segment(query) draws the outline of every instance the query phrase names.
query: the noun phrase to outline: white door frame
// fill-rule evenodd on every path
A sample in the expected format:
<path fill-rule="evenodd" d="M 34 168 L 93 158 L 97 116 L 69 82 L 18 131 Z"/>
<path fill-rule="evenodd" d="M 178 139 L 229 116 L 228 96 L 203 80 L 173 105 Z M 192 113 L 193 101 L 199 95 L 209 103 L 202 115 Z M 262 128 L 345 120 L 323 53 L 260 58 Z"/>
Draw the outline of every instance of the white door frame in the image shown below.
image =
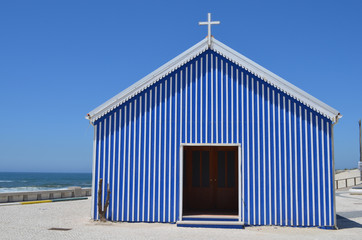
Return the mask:
<path fill-rule="evenodd" d="M 179 176 L 180 180 L 179 185 L 180 192 L 179 197 L 179 221 L 181 221 L 183 216 L 183 167 L 184 163 L 183 158 L 184 147 L 187 146 L 208 146 L 212 147 L 219 146 L 233 146 L 238 147 L 238 221 L 241 222 L 241 209 L 242 205 L 241 192 L 241 184 L 242 186 L 241 177 L 241 144 L 237 144 L 233 143 L 228 144 L 202 143 L 181 143 L 180 146 L 179 159 L 180 157 L 180 165 Z"/>

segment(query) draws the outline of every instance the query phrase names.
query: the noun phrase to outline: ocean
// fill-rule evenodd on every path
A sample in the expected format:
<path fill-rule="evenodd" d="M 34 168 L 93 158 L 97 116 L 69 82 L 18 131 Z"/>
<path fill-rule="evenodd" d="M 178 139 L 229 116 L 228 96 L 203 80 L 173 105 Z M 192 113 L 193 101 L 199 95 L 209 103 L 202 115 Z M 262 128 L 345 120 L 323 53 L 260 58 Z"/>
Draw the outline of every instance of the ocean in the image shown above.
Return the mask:
<path fill-rule="evenodd" d="M 91 187 L 92 175 L 91 173 L 32 173 L 10 172 L 0 172 L 0 192 L 22 192 L 31 191 L 46 190 L 61 189 L 65 189 L 71 186 L 87 187 Z"/>

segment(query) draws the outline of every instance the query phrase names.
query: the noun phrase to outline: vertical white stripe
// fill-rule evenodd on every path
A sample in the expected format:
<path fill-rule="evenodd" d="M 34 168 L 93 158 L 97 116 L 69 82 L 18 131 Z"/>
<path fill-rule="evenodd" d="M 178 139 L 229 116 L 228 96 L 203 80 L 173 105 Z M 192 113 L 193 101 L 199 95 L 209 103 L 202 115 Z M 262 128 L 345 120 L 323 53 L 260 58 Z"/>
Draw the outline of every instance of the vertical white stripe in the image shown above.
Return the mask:
<path fill-rule="evenodd" d="M 137 204 L 138 202 L 137 209 L 137 221 L 140 221 L 140 203 L 141 205 L 140 197 L 141 193 L 140 188 L 141 176 L 141 134 L 142 126 L 141 128 L 142 112 L 142 95 L 140 95 L 139 104 L 139 117 L 138 122 L 139 120 L 139 125 L 138 144 L 138 167 L 137 165 L 138 170 L 138 174 L 137 178 L 138 182 L 137 199 Z"/>
<path fill-rule="evenodd" d="M 125 207 L 125 200 L 124 202 L 125 196 L 125 175 L 126 157 L 126 150 L 125 152 L 126 146 L 126 121 L 127 109 L 127 105 L 123 108 L 125 108 L 124 113 L 124 131 L 123 129 L 124 134 L 123 145 L 124 143 L 123 150 L 123 172 L 122 177 L 123 175 L 122 184 L 123 182 L 122 191 L 122 221 L 126 220 L 125 219 L 124 217 Z"/>
<path fill-rule="evenodd" d="M 266 191 L 267 187 L 266 186 L 266 150 L 265 137 L 266 139 L 265 122 L 265 103 L 266 101 L 264 92 L 265 90 L 264 84 L 262 84 L 262 129 L 263 135 L 262 133 L 263 139 L 263 188 L 264 192 L 263 196 L 264 208 L 264 220 L 263 224 L 266 225 L 267 221 L 266 216 L 267 216 L 266 209 L 267 211 L 266 196 L 267 196 Z"/>
<path fill-rule="evenodd" d="M 288 197 L 287 190 L 288 183 L 287 170 L 287 136 L 286 132 L 287 132 L 286 120 L 286 116 L 287 112 L 286 109 L 286 105 L 285 96 L 283 96 L 283 102 L 284 112 L 283 116 L 284 122 L 283 120 L 284 130 L 284 188 L 285 186 L 284 192 L 285 206 L 285 225 L 288 225 L 288 200 L 287 195 Z"/>
<path fill-rule="evenodd" d="M 198 80 L 199 82 L 198 73 L 198 61 L 195 61 L 195 124 L 194 122 L 195 126 L 195 143 L 198 143 L 198 124 L 199 126 L 198 117 L 198 96 L 199 98 L 198 89 Z"/>
<path fill-rule="evenodd" d="M 172 84 L 173 80 L 171 76 L 170 81 L 169 101 L 169 119 L 168 117 L 169 125 L 169 130 L 167 134 L 168 134 L 169 138 L 169 149 L 168 147 L 169 157 L 168 161 L 169 165 L 169 170 L 168 168 L 169 173 L 168 184 L 169 184 L 168 189 L 168 209 L 167 216 L 168 222 L 170 222 L 171 212 L 171 184 L 172 186 L 171 177 L 171 138 L 172 134 L 170 133 L 175 132 L 174 139 L 176 139 L 176 129 L 171 129 L 172 117 Z M 177 72 L 175 75 L 175 86 L 177 86 L 176 81 L 177 83 Z M 174 172 L 174 175 L 176 175 L 176 172 Z M 176 121 L 176 118 L 173 120 Z M 175 93 L 175 97 L 176 99 L 176 95 Z"/>
<path fill-rule="evenodd" d="M 231 66 L 231 75 L 230 73 L 231 77 L 231 120 L 229 121 L 231 124 L 231 142 L 233 143 L 235 142 L 234 137 L 234 96 L 233 87 L 234 83 L 233 72 L 233 66 Z"/>
<path fill-rule="evenodd" d="M 99 129 L 98 152 L 98 160 L 97 158 L 98 166 L 98 178 L 96 184 L 95 182 L 98 191 L 99 191 L 99 187 L 100 173 L 100 168 L 101 160 L 100 162 L 101 156 L 101 141 L 102 135 L 101 137 L 102 122 L 100 122 L 99 125 Z M 96 219 L 98 219 L 99 215 L 98 209 L 96 212 Z M 98 203 L 100 200 L 98 198 L 98 192 L 96 193 L 97 195 L 97 205 L 98 207 Z"/>
<path fill-rule="evenodd" d="M 151 148 L 154 146 L 151 146 L 151 142 L 152 130 L 151 131 L 152 125 L 152 115 L 151 117 L 152 111 L 152 88 L 150 89 L 149 106 L 148 118 L 149 120 L 149 127 L 148 131 L 149 131 L 148 148 L 148 191 L 148 202 L 147 217 L 147 221 L 151 221 L 150 215 L 151 203 Z M 155 133 L 154 136 L 156 135 Z"/>
<path fill-rule="evenodd" d="M 210 142 L 212 143 L 216 142 L 214 140 L 214 109 L 213 111 L 214 105 L 214 100 L 213 96 L 214 86 L 214 73 L 213 58 L 213 54 L 211 54 L 210 58 L 211 70 L 210 68 L 211 76 L 211 109 L 211 117 L 210 121 L 211 123 L 211 138 Z"/>
<path fill-rule="evenodd" d="M 308 126 L 307 122 L 308 117 L 307 113 L 307 109 L 304 110 L 305 116 L 305 122 L 304 120 L 305 126 L 305 150 L 306 172 L 306 195 L 307 207 L 306 205 L 307 211 L 306 209 L 307 217 L 307 226 L 310 226 L 310 208 L 309 191 L 309 180 L 310 176 L 309 171 L 309 162 L 308 153 L 310 152 L 308 148 L 308 137 L 309 139 L 308 132 Z"/>
<path fill-rule="evenodd" d="M 215 66 L 216 70 L 215 81 L 216 82 L 215 86 L 216 94 L 215 102 L 216 108 L 215 114 L 216 120 L 215 118 L 216 126 L 216 143 L 219 143 L 218 134 L 219 136 L 219 126 L 218 117 L 220 113 L 219 114 L 218 107 L 218 101 L 219 97 L 218 90 L 218 71 L 219 73 L 218 66 L 218 59 L 219 58 L 215 57 Z"/>
<path fill-rule="evenodd" d="M 243 147 L 242 148 L 242 160 L 241 158 L 242 164 L 242 172 L 244 173 L 245 171 L 245 163 L 244 159 L 245 151 L 244 145 L 245 147 L 244 130 L 244 87 L 244 74 L 245 73 L 241 72 L 241 115 L 241 120 L 240 124 L 241 124 L 242 133 L 241 134 L 242 138 L 241 142 Z M 245 221 L 245 184 L 245 173 L 244 175 L 243 173 L 242 178 L 243 180 L 241 184 L 242 184 L 242 188 L 241 186 L 242 192 L 242 211 L 243 221 Z"/>
<path fill-rule="evenodd" d="M 208 81 L 209 81 L 208 74 L 209 69 L 208 68 L 208 59 L 209 55 L 207 53 L 206 57 L 206 61 L 205 78 L 206 89 L 205 87 L 205 93 L 206 97 L 205 102 L 205 112 L 206 110 L 205 119 L 205 142 L 208 143 L 209 143 L 208 138 L 209 125 L 208 116 L 208 109 L 209 105 L 208 94 L 209 90 Z"/>
<path fill-rule="evenodd" d="M 225 118 L 226 124 L 226 143 L 229 143 L 229 122 L 230 124 L 229 115 L 229 107 L 228 109 L 229 103 L 229 88 L 228 84 L 229 80 L 228 75 L 228 64 L 226 61 L 225 70 L 225 77 L 226 87 L 225 94 L 226 98 L 225 102 L 226 108 L 226 114 Z"/>
<path fill-rule="evenodd" d="M 283 210 L 282 201 L 282 161 L 281 142 L 281 137 L 282 139 L 281 130 L 281 108 L 280 95 L 281 94 L 277 93 L 278 103 L 278 137 L 279 155 L 279 165 L 278 169 L 279 181 L 279 224 L 282 225 L 282 214 Z"/>
<path fill-rule="evenodd" d="M 130 156 L 131 148 L 130 150 L 131 140 L 131 134 L 132 136 L 131 129 L 131 123 L 132 115 L 131 117 L 132 109 L 132 102 L 130 102 L 129 105 L 129 114 L 128 131 L 128 168 L 128 181 L 127 198 L 127 221 L 130 221 L 130 214 L 129 216 L 130 208 L 130 171 L 130 167 L 131 161 Z"/>
<path fill-rule="evenodd" d="M 327 131 L 327 159 L 328 167 L 327 165 L 328 173 L 328 193 L 329 211 L 329 224 L 331 227 L 332 223 L 332 210 L 331 212 L 332 207 L 331 198 L 332 194 L 331 193 L 332 185 L 333 187 L 331 176 L 331 166 L 330 161 L 331 163 L 330 154 L 330 143 L 329 126 L 329 122 L 326 123 Z"/>
<path fill-rule="evenodd" d="M 182 141 L 182 130 L 181 132 L 182 126 L 182 111 L 183 113 L 182 104 L 182 95 L 183 89 L 182 91 L 183 77 L 183 72 L 181 69 L 180 74 L 180 89 L 177 88 L 177 79 L 176 77 L 175 86 L 175 110 L 174 127 L 175 131 L 174 144 L 174 175 L 173 179 L 174 183 L 174 202 L 173 206 L 174 210 L 173 219 L 170 221 L 176 221 L 176 210 L 177 186 L 176 187 L 177 180 L 176 182 L 177 176 L 177 163 L 180 162 L 180 159 L 177 159 L 177 122 L 180 122 L 179 135 L 179 143 L 183 142 Z M 179 104 L 180 110 L 180 116 L 179 121 L 177 115 L 178 102 L 178 98 L 180 98 Z M 182 191 L 182 189 L 179 190 Z"/>
<path fill-rule="evenodd" d="M 120 108 L 119 113 L 119 120 L 118 137 L 118 167 L 117 178 L 118 176 L 117 185 L 117 215 L 116 220 L 119 221 L 120 221 L 119 213 L 120 211 L 120 178 L 121 174 L 120 169 L 121 162 L 124 162 L 122 161 L 121 160 L 121 116 L 122 108 Z"/>
<path fill-rule="evenodd" d="M 186 67 L 185 72 L 186 70 L 185 75 L 185 92 L 186 90 L 185 97 L 185 126 L 184 130 L 185 134 L 185 140 L 183 140 L 187 143 L 188 143 L 188 139 L 187 128 L 188 125 L 192 123 L 190 122 L 189 124 L 187 123 L 188 119 L 188 110 L 187 112 L 188 104 L 188 87 L 189 89 L 188 84 L 188 67 Z M 182 111 L 183 110 L 179 111 L 182 112 Z"/>
<path fill-rule="evenodd" d="M 200 79 L 199 77 L 200 85 L 200 105 L 199 109 L 200 115 L 200 140 L 199 142 L 203 143 L 203 117 L 202 117 L 204 113 L 204 109 L 202 103 L 203 105 L 203 88 L 202 90 L 203 84 L 203 79 L 202 74 L 203 74 L 202 70 L 203 58 L 201 58 L 200 61 L 201 62 L 200 67 Z"/>
<path fill-rule="evenodd" d="M 302 119 L 303 121 L 302 113 L 302 109 L 300 105 L 299 108 L 299 120 L 300 124 L 299 128 L 300 136 L 300 170 L 301 178 L 300 176 L 301 188 L 301 209 L 302 221 L 301 225 L 305 226 L 304 213 L 305 209 L 304 208 L 304 181 L 303 174 L 304 170 L 303 165 L 304 160 L 303 155 L 303 142 L 302 133 L 303 135 L 302 126 Z"/>
<path fill-rule="evenodd" d="M 107 185 L 105 189 L 106 192 L 110 184 L 110 175 L 111 153 L 111 138 L 112 140 L 111 133 L 112 119 L 112 115 L 110 115 L 109 118 L 108 137 L 107 135 L 108 143 L 108 154 L 107 161 L 108 159 L 107 170 Z M 107 207 L 106 216 L 109 217 L 109 215 L 110 209 L 108 208 Z"/>
<path fill-rule="evenodd" d="M 319 146 L 319 133 L 320 131 L 318 121 L 318 116 L 316 116 L 316 143 L 317 161 L 317 179 L 318 201 L 318 224 L 320 227 L 321 223 L 321 202 L 320 185 L 320 159 L 319 155 L 320 151 Z"/>
<path fill-rule="evenodd" d="M 153 190 L 152 188 L 153 194 L 153 222 L 155 222 L 155 212 L 156 204 L 155 200 L 156 194 L 156 150 L 157 142 L 156 144 L 157 119 L 157 113 L 158 91 L 157 92 L 158 87 L 155 87 L 155 99 L 154 114 L 154 136 L 154 144 L 153 148 L 154 152 L 153 161 Z"/>
<path fill-rule="evenodd" d="M 292 159 L 293 161 L 292 153 L 293 151 L 292 146 L 292 142 L 291 119 L 291 113 L 292 111 L 291 106 L 291 102 L 289 98 L 288 100 L 289 118 L 289 157 L 290 163 L 289 161 L 290 167 L 289 165 L 290 181 L 290 211 L 291 215 L 290 224 L 292 225 L 294 224 L 293 217 L 293 174 L 292 169 L 293 171 L 292 164 Z"/>
<path fill-rule="evenodd" d="M 161 136 L 162 122 L 162 91 L 163 93 L 162 83 L 160 84 L 159 99 L 159 117 L 158 119 L 159 127 L 158 131 L 159 130 L 158 155 L 159 159 L 158 157 L 158 217 L 157 221 L 160 222 L 161 218 L 161 160 L 162 162 L 161 155 L 161 142 L 162 134 Z"/>
<path fill-rule="evenodd" d="M 273 113 L 273 144 L 274 152 L 273 156 L 274 168 L 274 177 L 273 181 L 274 189 L 274 223 L 272 224 L 276 225 L 277 223 L 277 171 L 276 173 L 277 164 L 276 166 L 277 160 L 276 151 L 277 151 L 276 132 L 276 122 L 275 124 L 276 118 L 276 109 L 275 92 L 276 91 L 272 90 Z"/>
<path fill-rule="evenodd" d="M 220 105 L 221 111 L 221 134 L 220 132 L 221 136 L 221 142 L 224 143 L 224 137 L 223 139 L 224 133 L 224 116 L 223 112 L 224 102 L 223 100 L 224 96 L 223 87 L 224 83 L 225 79 L 224 81 L 223 68 L 223 61 L 221 58 L 220 62 L 221 60 L 221 80 L 220 78 L 221 84 L 221 91 L 220 95 L 221 99 L 221 107 Z"/>
<path fill-rule="evenodd" d="M 297 139 L 297 131 L 298 131 L 296 123 L 297 121 L 297 107 L 295 101 L 294 104 L 294 113 L 293 111 L 294 119 L 294 149 L 295 149 L 294 153 L 295 169 L 294 174 L 295 172 L 295 177 L 294 179 L 296 188 L 295 189 L 295 193 L 296 219 L 296 225 L 299 225 L 299 216 L 298 218 L 299 213 L 299 209 L 298 205 L 299 200 L 298 195 L 298 164 L 297 166 L 298 161 L 297 148 L 298 148 Z"/>
<path fill-rule="evenodd" d="M 268 117 L 268 171 L 269 186 L 268 190 L 269 188 L 268 194 L 269 192 L 269 224 L 272 225 L 272 197 L 271 193 L 272 187 L 271 182 L 271 148 L 270 123 L 271 122 L 270 109 L 271 102 L 270 95 L 270 89 L 271 88 L 267 87 L 267 95 L 268 103 L 267 107 Z"/>
<path fill-rule="evenodd" d="M 325 172 L 325 156 L 324 139 L 324 121 L 322 117 L 321 120 L 321 144 L 322 150 L 321 148 L 322 156 L 322 173 L 323 185 L 322 183 L 323 190 L 324 202 L 326 203 L 326 189 Z M 327 214 L 327 205 L 325 204 L 323 204 L 324 206 L 323 212 L 324 220 L 323 225 L 327 225 L 326 222 L 327 222 L 326 218 Z"/>
<path fill-rule="evenodd" d="M 192 113 L 193 101 L 193 89 L 192 85 L 193 80 L 192 73 L 193 64 L 191 64 L 190 67 L 190 121 L 188 125 L 190 126 L 190 141 L 188 142 L 193 143 L 192 134 L 193 131 L 191 130 L 194 128 L 192 128 L 195 123 L 192 120 L 193 111 Z"/>
<path fill-rule="evenodd" d="M 255 155 L 255 118 L 254 99 L 255 95 L 254 82 L 254 78 L 251 78 L 251 107 L 252 125 L 252 169 L 253 179 L 252 177 L 253 184 L 252 189 L 253 187 L 253 223 L 256 224 L 256 217 L 257 219 L 256 212 L 256 207 L 257 209 L 256 200 L 256 181 L 255 174 L 256 176 L 255 165 L 255 160 L 256 162 Z"/>
<path fill-rule="evenodd" d="M 169 162 L 169 159 L 167 159 L 167 155 L 166 148 L 167 145 L 166 140 L 166 135 L 170 133 L 170 129 L 168 133 L 167 130 L 167 95 L 167 80 L 165 80 L 164 101 L 164 145 L 164 154 L 163 159 L 164 160 L 160 159 L 160 162 L 163 161 L 163 204 L 162 208 L 163 214 L 163 219 L 162 217 L 163 222 L 165 222 L 166 202 L 166 178 L 167 164 L 165 163 Z M 170 82 L 172 82 L 172 76 L 170 79 Z"/>
<path fill-rule="evenodd" d="M 315 211 L 315 192 L 314 188 L 315 184 L 314 175 L 315 175 L 314 170 L 314 163 L 315 165 L 314 158 L 314 145 L 313 138 L 314 140 L 313 131 L 313 116 L 311 111 L 310 114 L 310 127 L 311 151 L 311 165 L 312 185 L 310 186 L 314 186 L 312 188 L 312 206 L 313 212 L 312 210 L 313 216 L 313 226 L 315 226 L 316 222 L 315 223 L 316 218 Z"/>
<path fill-rule="evenodd" d="M 239 93 L 239 71 L 236 67 L 236 96 L 237 100 L 236 109 L 237 113 L 236 114 L 237 117 L 236 122 L 237 134 L 237 138 L 236 142 L 239 143 L 240 143 L 239 134 L 239 123 L 240 125 L 239 118 L 239 110 L 240 106 Z M 240 185 L 240 180 L 239 183 Z"/>
<path fill-rule="evenodd" d="M 96 204 L 95 200 L 96 198 L 96 193 L 95 189 L 97 188 L 97 183 L 95 183 L 95 175 L 96 163 L 97 159 L 96 157 L 97 143 L 96 138 L 97 140 L 97 135 L 98 125 L 96 125 L 94 126 L 93 145 L 93 154 L 92 175 L 92 194 L 91 199 L 92 197 L 91 214 L 91 218 L 95 220 L 94 209 L 95 211 L 94 207 Z"/>
<path fill-rule="evenodd" d="M 142 221 L 146 221 L 145 214 L 145 204 L 146 186 L 145 188 L 146 181 L 145 181 L 147 176 L 146 173 L 146 145 L 147 147 L 146 138 L 147 129 L 146 131 L 147 113 L 147 90 L 145 93 L 144 116 L 143 118 L 144 122 L 144 130 L 143 141 L 144 139 L 143 146 L 143 168 L 143 188 L 142 211 Z M 149 192 L 149 187 L 148 190 Z M 149 204 L 148 205 L 149 207 Z"/>
<path fill-rule="evenodd" d="M 257 95 L 257 139 L 258 157 L 258 224 L 261 225 L 261 183 L 261 169 L 260 146 L 260 116 L 259 103 L 260 103 L 259 99 L 260 95 L 259 86 L 259 81 L 256 81 L 257 85 L 257 92 L 256 97 Z"/>
<path fill-rule="evenodd" d="M 247 201 L 248 205 L 248 223 L 251 224 L 250 217 L 250 176 L 249 171 L 250 173 L 250 158 L 249 139 L 249 131 L 250 133 L 249 126 L 249 113 L 250 115 L 249 108 L 249 75 L 246 75 L 246 116 L 247 130 L 246 128 L 247 136 L 246 142 L 247 144 L 247 148 L 246 153 L 247 151 L 247 178 L 246 178 L 248 182 L 247 187 L 247 193 L 248 197 Z"/>
<path fill-rule="evenodd" d="M 136 153 L 136 127 L 137 129 L 136 122 L 136 117 L 137 103 L 137 99 L 135 99 L 134 102 L 134 119 L 133 124 L 134 128 L 133 137 L 133 160 L 132 158 L 133 164 L 133 169 L 132 192 L 133 197 L 132 198 L 132 212 L 131 210 L 132 216 L 132 221 L 136 220 L 135 219 L 135 201 L 136 197 L 135 194 L 136 190 L 135 189 L 136 181 L 135 176 L 136 178 L 136 161 L 137 161 L 135 153 Z"/>
<path fill-rule="evenodd" d="M 105 118 L 104 120 L 104 124 L 103 139 L 104 137 L 103 146 L 103 159 L 102 163 L 103 167 L 102 180 L 103 178 L 102 187 L 102 210 L 104 210 L 104 205 L 105 199 L 104 201 L 105 187 L 106 182 L 105 179 L 105 172 L 106 166 L 105 168 L 106 158 L 106 151 L 107 153 L 106 145 L 106 141 L 107 123 L 107 118 Z"/>
<path fill-rule="evenodd" d="M 115 165 L 116 157 L 115 159 L 116 151 L 116 113 L 115 111 L 113 115 L 114 117 L 114 128 L 113 132 L 114 136 L 113 141 L 113 164 L 112 181 L 112 193 L 111 191 L 112 197 L 112 213 L 111 217 L 112 221 L 114 221 L 115 203 L 116 197 L 114 193 L 115 193 L 114 188 L 115 190 Z"/>

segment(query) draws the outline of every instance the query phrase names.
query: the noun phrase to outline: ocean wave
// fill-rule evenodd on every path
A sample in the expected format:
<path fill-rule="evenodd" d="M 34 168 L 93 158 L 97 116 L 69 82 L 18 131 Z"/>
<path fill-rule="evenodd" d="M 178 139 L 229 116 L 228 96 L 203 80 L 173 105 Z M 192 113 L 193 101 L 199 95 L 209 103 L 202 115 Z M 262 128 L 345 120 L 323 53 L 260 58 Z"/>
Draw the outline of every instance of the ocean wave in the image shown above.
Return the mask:
<path fill-rule="evenodd" d="M 56 190 L 67 189 L 65 188 L 58 188 L 40 187 L 15 187 L 11 188 L 0 188 L 0 193 L 11 192 L 28 192 L 37 191 L 52 190 Z"/>
<path fill-rule="evenodd" d="M 5 183 L 14 182 L 12 180 L 0 180 L 0 183 Z"/>

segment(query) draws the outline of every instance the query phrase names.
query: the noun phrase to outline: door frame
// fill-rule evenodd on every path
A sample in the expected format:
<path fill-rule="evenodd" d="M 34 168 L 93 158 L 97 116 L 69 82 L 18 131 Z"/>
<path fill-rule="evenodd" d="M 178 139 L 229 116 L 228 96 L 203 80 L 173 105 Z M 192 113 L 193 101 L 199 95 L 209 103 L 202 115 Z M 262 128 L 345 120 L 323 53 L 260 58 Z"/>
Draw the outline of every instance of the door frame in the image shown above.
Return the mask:
<path fill-rule="evenodd" d="M 225 143 L 221 144 L 209 143 L 181 143 L 180 146 L 179 159 L 180 157 L 179 180 L 179 187 L 180 191 L 179 198 L 179 221 L 181 221 L 183 217 L 183 174 L 184 168 L 183 170 L 184 162 L 183 158 L 184 152 L 184 147 L 195 146 L 210 146 L 208 147 L 225 146 L 238 147 L 238 221 L 241 222 L 241 206 L 242 208 L 241 189 L 242 182 L 241 173 L 241 144 L 230 143 L 230 144 Z"/>

